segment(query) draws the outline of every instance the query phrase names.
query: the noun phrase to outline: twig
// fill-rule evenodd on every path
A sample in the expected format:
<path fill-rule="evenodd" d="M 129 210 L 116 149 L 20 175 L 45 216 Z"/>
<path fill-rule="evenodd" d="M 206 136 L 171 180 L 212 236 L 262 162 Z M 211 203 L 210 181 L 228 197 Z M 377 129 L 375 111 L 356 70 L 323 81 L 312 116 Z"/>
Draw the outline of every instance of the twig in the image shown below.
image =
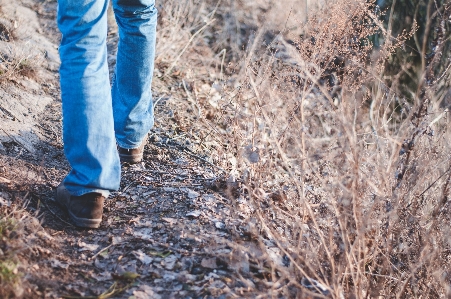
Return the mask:
<path fill-rule="evenodd" d="M 220 76 L 220 80 L 222 81 L 224 80 L 224 76 L 223 74 L 224 70 L 224 66 L 226 55 L 227 50 L 224 47 L 224 49 L 220 51 L 218 55 L 221 55 L 219 54 L 223 53 L 222 62 L 221 60 Z"/>
<path fill-rule="evenodd" d="M 4 112 L 7 116 L 17 119 L 19 122 L 23 122 L 22 120 L 15 115 L 11 113 L 12 112 L 8 110 L 4 107 L 0 105 L 0 111 Z"/>
<path fill-rule="evenodd" d="M 182 145 L 178 144 L 176 145 L 178 146 L 174 146 L 166 143 L 167 146 L 172 148 L 176 148 L 177 150 L 177 147 L 181 149 L 184 152 L 190 155 L 191 156 L 196 158 L 216 168 L 225 173 L 227 173 L 228 172 L 221 167 L 212 163 L 205 159 L 195 154 L 190 150 Z M 172 138 L 168 136 L 169 139 L 174 139 Z"/>
<path fill-rule="evenodd" d="M 417 197 L 421 197 L 425 193 L 434 185 L 445 175 L 451 170 L 451 166 L 441 175 L 432 183 Z"/>
<path fill-rule="evenodd" d="M 118 283 L 114 282 L 106 291 L 98 296 L 68 296 L 63 295 L 62 298 L 69 299 L 106 299 L 118 294 L 133 286 L 133 283 L 131 283 L 122 288 L 116 288 L 116 287 Z"/>
<path fill-rule="evenodd" d="M 182 84 L 186 93 L 188 97 L 188 101 L 192 103 L 193 105 L 197 107 L 198 113 L 199 118 L 201 115 L 201 109 L 199 105 L 197 103 L 192 97 L 191 94 L 187 88 L 185 80 L 182 80 Z"/>
<path fill-rule="evenodd" d="M 216 168 L 225 173 L 227 173 L 228 172 L 221 167 L 212 163 L 205 159 L 193 153 L 189 150 L 184 147 L 182 147 L 182 150 L 186 153 L 212 166 Z"/>
<path fill-rule="evenodd" d="M 111 247 L 115 245 L 119 244 L 121 243 L 116 243 L 118 244 L 111 244 L 102 249 L 95 254 L 90 258 L 89 259 L 89 260 L 93 260 L 100 254 L 106 250 L 107 250 Z"/>
<path fill-rule="evenodd" d="M 2 131 L 10 138 L 16 143 L 19 145 L 27 151 L 31 153 L 33 153 L 35 152 L 34 148 L 26 146 L 26 145 L 19 140 L 13 136 L 11 135 L 2 128 Z"/>
<path fill-rule="evenodd" d="M 191 36 L 191 37 L 185 46 L 176 58 L 171 65 L 167 70 L 165 74 L 165 76 L 168 76 L 177 63 L 178 61 L 184 53 L 188 48 L 191 43 L 197 35 L 205 29 L 212 23 L 216 20 L 214 19 L 211 20 Z"/>
<path fill-rule="evenodd" d="M 448 113 L 448 108 L 446 108 L 446 109 L 429 124 L 429 128 L 430 127 L 437 122 L 444 116 Z"/>
<path fill-rule="evenodd" d="M 132 182 L 123 189 L 122 192 L 124 192 L 136 182 L 134 181 Z"/>
<path fill-rule="evenodd" d="M 155 111 L 156 106 L 160 100 L 161 100 L 165 97 L 162 96 L 156 100 L 153 105 L 153 110 Z M 172 97 L 170 96 L 168 99 L 169 99 Z"/>
<path fill-rule="evenodd" d="M 0 177 L 0 183 L 6 183 L 7 184 L 11 183 L 11 180 L 8 179 L 3 177 Z"/>
<path fill-rule="evenodd" d="M 53 211 L 51 210 L 44 200 L 41 200 L 42 204 L 46 207 L 46 209 L 50 211 L 53 216 L 54 216 L 64 223 L 70 226 L 75 227 L 74 225 L 64 220 L 58 215 Z"/>
<path fill-rule="evenodd" d="M 369 272 L 365 271 L 360 273 L 367 274 L 378 277 L 388 278 L 392 280 L 398 281 L 400 280 L 396 278 L 391 276 L 379 274 Z M 342 273 L 342 275 L 353 275 L 353 273 Z"/>

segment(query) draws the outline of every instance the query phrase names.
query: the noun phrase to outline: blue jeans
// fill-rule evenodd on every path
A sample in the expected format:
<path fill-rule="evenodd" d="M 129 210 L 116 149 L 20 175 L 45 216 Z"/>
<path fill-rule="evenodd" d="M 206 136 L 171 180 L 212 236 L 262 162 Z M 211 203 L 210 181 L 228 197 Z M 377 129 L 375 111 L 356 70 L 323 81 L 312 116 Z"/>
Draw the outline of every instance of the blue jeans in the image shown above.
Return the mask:
<path fill-rule="evenodd" d="M 121 167 L 116 145 L 128 149 L 138 148 L 153 125 L 154 121 L 151 86 L 154 63 L 157 14 L 154 0 L 113 0 L 113 7 L 119 29 L 119 41 L 115 73 L 112 88 L 109 79 L 106 39 L 107 35 L 107 16 L 108 0 L 58 0 L 58 25 L 63 37 L 59 49 L 61 58 L 60 77 L 62 99 L 64 151 L 72 169 L 63 182 L 71 195 L 78 196 L 95 191 L 108 197 L 109 192 L 119 188 Z"/>

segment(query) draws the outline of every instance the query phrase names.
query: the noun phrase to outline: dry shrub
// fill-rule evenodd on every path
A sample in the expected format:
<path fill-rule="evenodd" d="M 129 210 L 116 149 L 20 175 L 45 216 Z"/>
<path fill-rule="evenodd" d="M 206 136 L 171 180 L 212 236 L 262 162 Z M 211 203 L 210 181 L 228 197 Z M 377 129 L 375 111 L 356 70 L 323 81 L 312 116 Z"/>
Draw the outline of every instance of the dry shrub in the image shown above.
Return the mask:
<path fill-rule="evenodd" d="M 203 40 L 208 39 L 205 30 L 215 21 L 213 17 L 216 10 L 211 11 L 207 9 L 207 3 L 203 1 L 187 0 L 189 1 L 167 1 L 159 8 L 159 17 L 158 46 L 156 56 L 156 64 L 165 69 L 166 76 L 173 71 L 175 66 L 182 67 L 186 67 L 183 58 L 189 48 L 192 51 L 198 49 L 206 50 L 205 47 L 199 46 Z M 210 56 L 210 53 L 204 56 Z"/>
<path fill-rule="evenodd" d="M 16 44 L 16 42 L 12 41 L 7 43 L 9 44 L 1 49 L 0 50 L 0 80 L 14 80 L 18 78 L 25 77 L 35 79 L 37 70 L 43 63 L 43 57 L 42 53 L 37 53 L 31 45 Z"/>
<path fill-rule="evenodd" d="M 20 24 L 15 20 L 11 20 L 6 17 L 1 10 L 1 5 L 0 8 L 0 81 L 13 80 L 25 76 L 33 79 L 36 75 L 36 71 L 42 64 L 44 60 L 44 55 L 36 49 L 36 46 L 26 42 L 22 41 L 20 36 L 18 36 L 17 29 Z"/>
<path fill-rule="evenodd" d="M 448 260 L 449 218 L 447 211 L 450 136 L 447 122 L 437 104 L 437 96 L 434 86 L 419 88 L 412 106 L 398 97 L 395 90 L 388 87 L 383 77 L 384 66 L 394 49 L 413 33 L 408 32 L 394 39 L 388 37 L 376 60 L 371 60 L 372 46 L 367 39 L 381 29 L 371 13 L 373 6 L 351 1 L 336 1 L 311 18 L 305 30 L 306 36 L 290 45 L 281 38 L 264 51 L 249 52 L 246 75 L 241 90 L 224 109 L 232 106 L 230 123 L 234 124 L 230 140 L 242 150 L 236 171 L 243 180 L 243 195 L 252 200 L 258 222 L 260 238 L 273 241 L 292 265 L 286 269 L 273 265 L 281 273 L 272 277 L 273 282 L 287 280 L 299 289 L 285 291 L 293 297 L 306 296 L 305 289 L 329 294 L 333 297 L 360 298 L 383 296 L 411 298 L 420 295 L 432 298 L 448 296 Z M 313 287 L 313 280 L 318 282 L 325 288 Z M 441 133 L 432 134 L 433 127 Z"/>
<path fill-rule="evenodd" d="M 423 42 L 417 50 L 426 57 L 418 71 L 419 83 L 408 98 L 399 93 L 399 74 L 386 73 L 393 53 L 415 34 L 416 26 L 394 37 L 383 23 L 374 3 L 349 0 L 334 0 L 310 15 L 308 23 L 295 26 L 289 16 L 286 22 L 269 22 L 277 13 L 277 1 L 222 2 L 219 6 L 209 1 L 191 3 L 184 8 L 195 7 L 189 35 L 184 38 L 183 47 L 174 47 L 181 57 L 203 49 L 205 58 L 177 60 L 178 55 L 160 55 L 160 61 L 171 61 L 186 73 L 173 76 L 183 76 L 190 84 L 183 87 L 189 98 L 191 92 L 202 122 L 193 123 L 191 127 L 201 127 L 199 142 L 209 148 L 214 162 L 229 170 L 230 195 L 237 205 L 237 215 L 250 223 L 243 228 L 265 252 L 258 257 L 251 250 L 248 254 L 260 267 L 262 275 L 252 277 L 254 285 L 248 288 L 249 295 L 259 293 L 262 297 L 279 295 L 298 298 L 329 296 L 335 298 L 372 298 L 380 296 L 392 298 L 446 298 L 451 296 L 449 267 L 450 249 L 449 183 L 451 178 L 450 150 L 451 132 L 446 110 L 441 109 L 450 85 L 450 61 L 436 73 L 434 64 L 449 36 L 443 31 L 441 43 L 430 52 Z M 429 25 L 446 23 L 451 12 L 448 4 L 437 8 L 438 14 L 428 10 Z M 193 22 L 201 15 L 217 21 L 200 34 L 193 36 L 202 28 L 200 23 Z M 371 42 L 375 35 L 384 37 L 381 49 L 375 50 Z M 203 66 L 212 73 L 209 78 L 193 75 Z M 289 3 L 280 15 L 291 16 Z M 265 11 L 267 19 L 259 17 L 258 10 Z M 210 90 L 202 94 L 203 85 L 210 86 Z M 226 52 L 223 64 L 219 54 Z M 443 30 L 443 25 L 428 30 Z M 162 20 L 168 23 L 170 12 Z M 224 71 L 225 81 L 219 80 Z M 193 47 L 185 47 L 190 41 Z"/>

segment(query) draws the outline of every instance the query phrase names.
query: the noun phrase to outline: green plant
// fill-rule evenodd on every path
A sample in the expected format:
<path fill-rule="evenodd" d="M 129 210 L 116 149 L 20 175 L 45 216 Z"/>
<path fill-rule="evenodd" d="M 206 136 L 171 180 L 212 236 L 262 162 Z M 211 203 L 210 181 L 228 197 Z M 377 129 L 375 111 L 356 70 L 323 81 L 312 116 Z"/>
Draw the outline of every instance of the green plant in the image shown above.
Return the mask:
<path fill-rule="evenodd" d="M 17 216 L 21 214 L 16 211 L 9 211 L 4 207 L 0 207 L 0 298 L 17 298 L 21 297 L 23 293 L 22 282 L 22 274 L 19 269 L 20 265 L 18 254 L 22 247 L 21 240 L 17 238 L 18 234 L 23 228 L 23 224 Z"/>
<path fill-rule="evenodd" d="M 20 284 L 21 280 L 21 276 L 18 271 L 18 264 L 10 260 L 6 260 L 4 261 L 0 261 L 0 287 L 1 285 L 3 291 L 2 292 L 6 291 L 7 292 L 8 289 L 12 289 L 16 288 L 18 284 Z M 4 293 L 3 296 L 8 296 L 8 294 Z"/>
<path fill-rule="evenodd" d="M 6 217 L 6 215 L 0 219 L 0 236 L 2 237 L 6 237 L 9 233 L 9 232 L 13 231 L 16 224 L 15 220 L 9 217 Z"/>

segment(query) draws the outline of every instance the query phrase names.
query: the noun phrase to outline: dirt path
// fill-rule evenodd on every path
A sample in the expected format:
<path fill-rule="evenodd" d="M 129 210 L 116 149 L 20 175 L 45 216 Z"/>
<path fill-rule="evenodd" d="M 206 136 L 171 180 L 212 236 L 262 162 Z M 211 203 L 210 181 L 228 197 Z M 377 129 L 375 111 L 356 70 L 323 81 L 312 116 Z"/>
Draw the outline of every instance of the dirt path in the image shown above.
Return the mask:
<path fill-rule="evenodd" d="M 195 152 L 193 140 L 177 128 L 174 114 L 178 106 L 176 97 L 159 96 L 155 90 L 157 124 L 152 131 L 145 151 L 144 162 L 133 166 L 123 165 L 121 190 L 112 194 L 105 207 L 104 220 L 99 230 L 79 230 L 69 222 L 68 217 L 53 201 L 53 191 L 69 169 L 62 150 L 61 131 L 61 106 L 59 98 L 57 66 L 49 64 L 32 79 L 20 75 L 2 84 L 2 92 L 10 88 L 30 93 L 39 98 L 47 98 L 46 107 L 32 111 L 33 122 L 26 122 L 33 137 L 22 142 L 22 138 L 6 134 L 2 140 L 0 197 L 4 205 L 25 205 L 27 211 L 38 219 L 27 224 L 22 238 L 29 250 L 22 254 L 21 268 L 25 274 L 24 296 L 28 298 L 59 298 L 66 295 L 76 298 L 109 294 L 114 298 L 227 298 L 232 290 L 238 294 L 255 287 L 255 283 L 246 277 L 246 273 L 255 272 L 260 276 L 264 275 L 253 256 L 247 255 L 241 249 L 250 249 L 257 256 L 261 253 L 250 240 L 250 228 L 243 225 L 234 211 L 233 204 L 225 197 L 226 185 L 222 180 L 223 170 L 209 162 L 207 157 Z M 43 2 L 25 1 L 16 8 L 37 12 L 39 22 L 31 39 L 37 40 L 44 38 L 56 47 L 58 36 L 54 22 L 56 3 L 48 1 Z M 114 66 L 114 54 L 118 31 L 111 25 L 109 35 L 110 66 Z M 37 88 L 34 92 L 20 81 L 25 80 Z M 230 242 L 238 237 L 242 243 Z M 9 93 L 19 101 L 22 97 Z M 235 273 L 241 273 L 238 281 Z M 23 38 L 16 43 L 24 43 Z"/>
<path fill-rule="evenodd" d="M 104 220 L 100 229 L 89 231 L 76 229 L 64 220 L 68 217 L 52 202 L 50 192 L 39 198 L 44 202 L 45 207 L 41 212 L 44 220 L 43 225 L 47 232 L 57 240 L 59 253 L 53 252 L 49 256 L 49 260 L 39 262 L 39 276 L 46 272 L 48 278 L 59 285 L 58 291 L 54 289 L 53 284 L 46 285 L 44 294 L 51 290 L 57 294 L 99 295 L 113 285 L 115 281 L 125 279 L 118 286 L 128 285 L 125 278 L 139 276 L 134 282 L 134 286 L 116 298 L 128 298 L 133 294 L 138 298 L 202 298 L 209 293 L 215 298 L 224 292 L 229 267 L 242 267 L 241 262 L 235 265 L 226 258 L 233 252 L 228 243 L 235 224 L 230 216 L 230 210 L 228 200 L 208 187 L 218 173 L 171 139 L 155 133 L 145 152 L 145 163 L 123 168 L 123 177 L 121 190 L 112 195 L 105 208 Z M 54 274 L 60 281 L 54 281 Z"/>

